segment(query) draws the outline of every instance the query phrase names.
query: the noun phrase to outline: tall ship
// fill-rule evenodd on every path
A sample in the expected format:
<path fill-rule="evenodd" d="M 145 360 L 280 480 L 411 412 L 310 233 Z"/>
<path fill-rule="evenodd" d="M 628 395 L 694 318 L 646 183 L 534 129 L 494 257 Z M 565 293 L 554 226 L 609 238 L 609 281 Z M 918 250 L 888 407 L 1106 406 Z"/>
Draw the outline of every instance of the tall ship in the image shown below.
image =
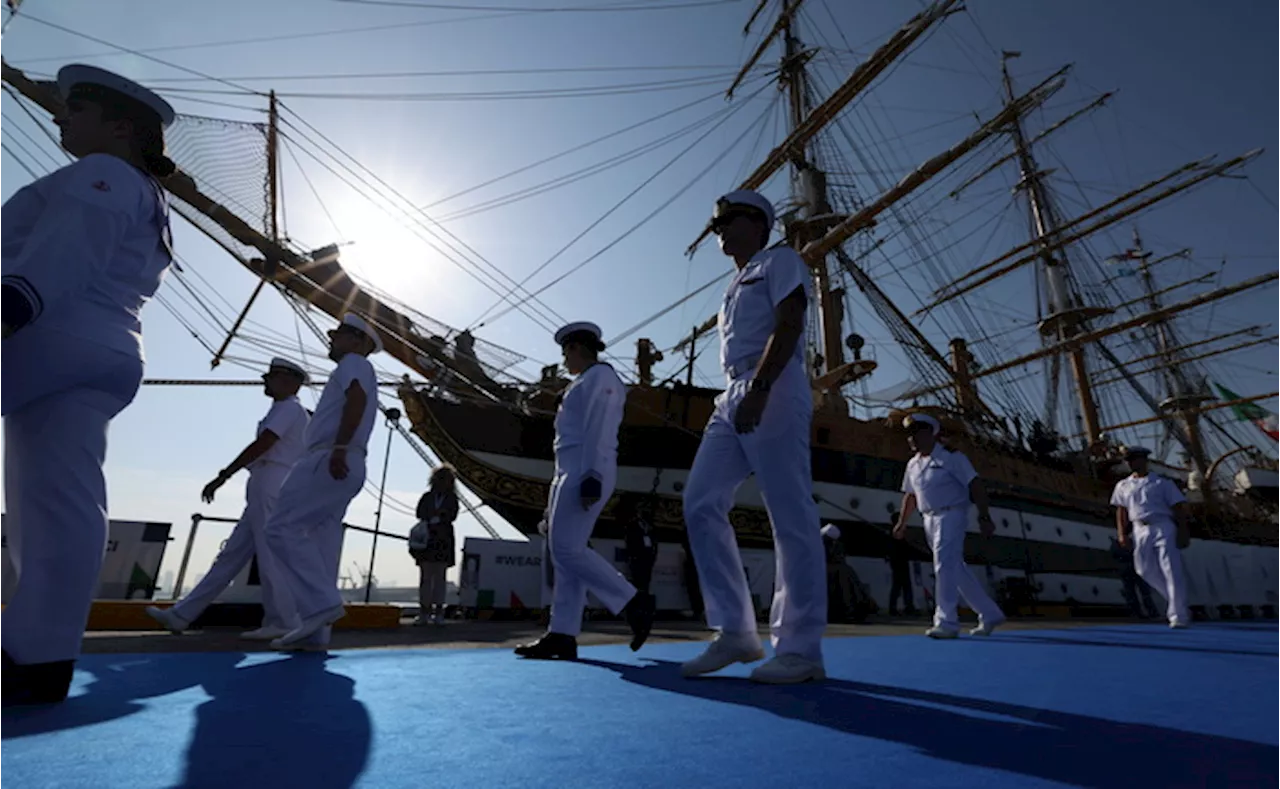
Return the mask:
<path fill-rule="evenodd" d="M 1214 357 L 1276 340 L 1274 328 L 1258 326 L 1206 337 L 1186 320 L 1239 293 L 1275 300 L 1276 270 L 1206 290 L 1207 277 L 1169 283 L 1161 274 L 1188 251 L 1147 246 L 1140 231 L 1143 212 L 1176 196 L 1211 191 L 1216 183 L 1245 171 L 1261 151 L 1195 160 L 1081 208 L 1056 190 L 1061 162 L 1047 165 L 1043 147 L 1109 103 L 1110 92 L 1064 110 L 1049 103 L 1072 77 L 1069 66 L 1037 80 L 1018 76 L 1018 53 L 1005 51 L 990 66 L 1004 93 L 998 110 L 968 118 L 969 129 L 940 144 L 933 155 L 889 176 L 851 127 L 849 110 L 962 9 L 958 0 L 937 0 L 909 19 L 834 86 L 815 73 L 798 0 L 789 0 L 770 18 L 762 1 L 746 25 L 758 33 L 758 44 L 725 89 L 730 101 L 747 92 L 777 88 L 784 103 L 785 131 L 745 179 L 714 191 L 783 185 L 786 196 L 776 197 L 781 232 L 811 267 L 815 296 L 805 340 L 814 404 L 812 443 L 813 494 L 824 522 L 837 524 L 851 557 L 885 557 L 909 449 L 900 425 L 906 413 L 928 412 L 942 421 L 948 445 L 967 454 L 988 486 L 997 530 L 986 538 L 972 524 L 964 552 L 1012 606 L 1064 604 L 1082 610 L 1123 604 L 1110 493 L 1128 471 L 1122 456 L 1133 444 L 1152 444 L 1156 470 L 1177 481 L 1190 502 L 1192 547 L 1185 554 L 1193 602 L 1209 616 L 1275 615 L 1278 535 L 1275 417 L 1258 406 L 1277 392 L 1237 394 L 1204 367 Z M 552 448 L 557 394 L 569 383 L 553 365 L 536 380 L 520 380 L 509 372 L 521 355 L 442 323 L 347 273 L 338 246 L 299 250 L 277 231 L 279 109 L 272 93 L 266 123 L 251 126 L 264 146 L 266 167 L 260 194 L 239 193 L 207 142 L 219 135 L 243 134 L 250 125 L 182 115 L 170 135 L 170 149 L 181 170 L 165 182 L 176 211 L 216 241 L 258 281 L 257 291 L 275 289 L 319 335 L 315 314 L 360 313 L 380 329 L 390 355 L 410 370 L 394 385 L 413 432 L 486 505 L 523 533 L 535 534 L 544 515 L 554 466 Z M 635 364 L 618 369 L 630 385 L 620 434 L 618 488 L 595 531 L 599 539 L 622 538 L 618 501 L 628 494 L 647 512 L 662 541 L 683 541 L 682 490 L 719 387 L 694 378 L 696 359 L 719 352 L 714 314 L 681 337 L 639 336 L 642 326 L 609 342 L 635 346 Z M 959 236 L 984 231 L 984 225 L 954 207 L 982 190 L 1010 196 L 1024 226 L 1017 244 L 973 256 L 949 252 Z M 743 548 L 772 549 L 769 519 L 753 479 L 738 490 L 730 517 Z M 895 386 L 872 388 L 878 367 L 867 326 L 889 335 L 911 375 Z M 60 103 L 51 85 L 4 64 L 3 82 L 35 105 L 55 113 Z M 889 297 L 886 280 L 914 282 L 914 304 Z M 1021 295 L 1018 304 L 994 305 L 990 293 L 1000 285 Z M 929 559 L 918 520 L 907 535 L 920 560 Z M 669 378 L 655 373 L 660 362 L 682 361 Z M 217 354 L 221 356 L 245 319 L 246 306 Z M 711 235 L 708 227 L 684 250 L 691 255 Z M 714 293 L 727 276 L 686 295 Z M 1012 325 L 1003 306 L 1027 317 Z"/>

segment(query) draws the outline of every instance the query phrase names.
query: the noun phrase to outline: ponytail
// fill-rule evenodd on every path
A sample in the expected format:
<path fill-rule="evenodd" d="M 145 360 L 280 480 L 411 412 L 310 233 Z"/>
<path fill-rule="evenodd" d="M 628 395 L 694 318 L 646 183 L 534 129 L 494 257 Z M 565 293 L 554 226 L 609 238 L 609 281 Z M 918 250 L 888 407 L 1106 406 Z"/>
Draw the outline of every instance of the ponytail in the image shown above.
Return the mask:
<path fill-rule="evenodd" d="M 165 145 L 162 131 L 159 125 L 147 123 L 135 127 L 133 146 L 138 157 L 143 163 L 148 173 L 157 178 L 162 179 L 176 173 L 177 165 L 165 155 Z"/>

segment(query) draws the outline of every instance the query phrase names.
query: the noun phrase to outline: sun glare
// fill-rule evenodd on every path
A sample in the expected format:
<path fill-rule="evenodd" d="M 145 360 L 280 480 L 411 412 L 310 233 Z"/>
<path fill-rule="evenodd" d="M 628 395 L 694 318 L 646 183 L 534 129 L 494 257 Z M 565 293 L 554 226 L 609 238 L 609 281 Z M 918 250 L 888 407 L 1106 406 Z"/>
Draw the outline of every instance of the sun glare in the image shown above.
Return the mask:
<path fill-rule="evenodd" d="M 456 270 L 427 242 L 434 238 L 427 228 L 418 228 L 412 216 L 395 216 L 361 198 L 357 198 L 340 207 L 335 213 L 337 224 L 345 233 L 340 249 L 341 263 L 350 273 L 401 300 L 412 302 L 451 278 Z M 432 227 L 439 236 L 442 231 Z"/>

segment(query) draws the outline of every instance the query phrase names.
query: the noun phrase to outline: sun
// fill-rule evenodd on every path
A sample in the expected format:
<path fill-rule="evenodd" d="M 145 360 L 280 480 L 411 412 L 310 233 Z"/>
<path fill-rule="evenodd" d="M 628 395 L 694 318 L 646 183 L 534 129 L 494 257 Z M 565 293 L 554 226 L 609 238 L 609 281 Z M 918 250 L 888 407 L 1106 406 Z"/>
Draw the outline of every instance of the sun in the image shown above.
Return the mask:
<path fill-rule="evenodd" d="M 404 302 L 413 303 L 453 279 L 457 271 L 432 245 L 448 250 L 436 237 L 443 235 L 441 229 L 433 226 L 421 214 L 400 212 L 375 205 L 362 197 L 356 196 L 338 207 L 333 216 L 345 237 L 339 240 L 341 265 L 356 278 Z"/>

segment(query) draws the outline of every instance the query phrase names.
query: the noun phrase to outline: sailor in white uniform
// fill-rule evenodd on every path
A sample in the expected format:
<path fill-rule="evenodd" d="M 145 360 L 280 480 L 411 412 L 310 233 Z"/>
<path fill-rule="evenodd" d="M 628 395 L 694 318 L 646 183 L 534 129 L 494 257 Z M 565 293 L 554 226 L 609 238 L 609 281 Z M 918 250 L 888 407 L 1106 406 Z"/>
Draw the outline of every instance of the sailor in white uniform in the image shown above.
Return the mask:
<path fill-rule="evenodd" d="M 56 81 L 66 108 L 57 117 L 62 146 L 78 160 L 28 185 L 4 202 L 0 234 L 4 369 L 2 393 L 5 492 L 9 546 L 18 577 L 16 592 L 3 614 L 4 704 L 54 702 L 64 700 L 81 643 L 105 550 L 108 526 L 104 465 L 108 422 L 134 400 L 143 376 L 144 359 L 139 313 L 158 288 L 172 258 L 167 202 L 157 179 L 173 174 L 175 166 L 164 154 L 163 129 L 175 119 L 173 109 L 156 94 L 118 75 L 89 66 L 71 65 L 60 70 Z"/>
<path fill-rule="evenodd" d="M 366 474 L 366 450 L 379 407 L 375 370 L 366 357 L 384 348 L 377 330 L 355 314 L 346 314 L 338 327 L 330 331 L 330 358 L 337 363 L 326 384 L 304 436 L 305 452 L 289 472 L 265 529 L 268 551 L 272 554 L 280 582 L 292 598 L 302 621 L 298 626 L 270 643 L 276 649 L 312 648 L 327 645 L 330 625 L 346 614 L 337 583 L 343 533 L 343 518 L 350 503 L 362 489 Z"/>
<path fill-rule="evenodd" d="M 728 514 L 739 486 L 754 473 L 772 524 L 778 562 L 771 616 L 772 643 L 776 656 L 751 672 L 754 681 L 780 684 L 826 679 L 821 644 L 827 621 L 825 558 L 817 507 L 813 498 L 810 447 L 813 401 L 801 343 L 810 295 L 810 271 L 795 250 L 782 244 L 765 248 L 775 219 L 773 206 L 761 194 L 743 189 L 720 197 L 711 224 L 724 254 L 733 258 L 738 271 L 726 292 L 719 315 L 720 357 L 728 388 L 718 396 L 692 466 L 683 498 L 685 519 L 710 626 L 720 632 L 705 652 L 682 666 L 684 676 L 704 675 L 738 662 L 749 663 L 764 657 L 742 560 Z"/>
<path fill-rule="evenodd" d="M 984 487 L 967 456 L 948 450 L 938 441 L 941 425 L 935 418 L 926 414 L 915 414 L 903 419 L 909 441 L 916 454 L 908 462 L 902 485 L 903 497 L 900 517 L 893 531 L 894 538 L 905 539 L 907 519 L 918 509 L 922 512 L 926 539 L 934 555 L 936 605 L 933 625 L 925 634 L 932 638 L 947 639 L 958 637 L 959 624 L 956 611 L 959 595 L 978 616 L 979 625 L 969 631 L 971 635 L 988 635 L 1007 618 L 964 563 L 964 540 L 968 525 L 970 502 L 976 503 L 981 534 L 989 536 L 995 531 Z"/>
<path fill-rule="evenodd" d="M 562 348 L 565 369 L 577 378 L 564 390 L 555 421 L 555 475 L 549 496 L 547 538 L 554 570 L 553 599 L 548 632 L 536 641 L 518 647 L 515 654 L 532 659 L 574 659 L 588 590 L 614 614 L 622 614 L 632 630 L 631 649 L 638 650 L 648 637 L 654 617 L 650 595 L 640 593 L 612 565 L 587 545 L 596 521 L 614 491 L 617 474 L 618 435 L 623 416 L 627 390 L 612 367 L 597 358 L 604 347 L 599 326 L 589 322 L 574 322 L 558 330 L 554 338 Z"/>
<path fill-rule="evenodd" d="M 1116 509 L 1116 523 L 1119 543 L 1123 546 L 1133 545 L 1134 567 L 1139 576 L 1167 600 L 1167 616 L 1171 628 L 1184 628 L 1190 626 L 1191 618 L 1186 601 L 1184 575 L 1177 534 L 1187 529 L 1188 510 L 1185 497 L 1172 481 L 1148 470 L 1149 449 L 1135 446 L 1127 450 L 1126 459 L 1133 473 L 1116 484 L 1110 502 Z"/>
<path fill-rule="evenodd" d="M 310 417 L 296 395 L 307 379 L 305 370 L 292 361 L 278 357 L 273 359 L 263 377 L 265 394 L 274 401 L 265 416 L 258 424 L 255 439 L 203 489 L 202 498 L 207 504 L 212 502 L 218 489 L 242 468 L 248 468 L 250 473 L 245 492 L 246 504 L 242 516 L 207 573 L 192 591 L 170 608 L 147 607 L 147 613 L 173 633 L 186 630 L 251 561 L 256 557 L 264 614 L 261 627 L 243 634 L 243 638 L 268 641 L 284 635 L 300 624 L 287 588 L 277 582 L 278 575 L 273 556 L 267 548 L 264 528 L 286 477 L 304 450 L 303 438 Z"/>

